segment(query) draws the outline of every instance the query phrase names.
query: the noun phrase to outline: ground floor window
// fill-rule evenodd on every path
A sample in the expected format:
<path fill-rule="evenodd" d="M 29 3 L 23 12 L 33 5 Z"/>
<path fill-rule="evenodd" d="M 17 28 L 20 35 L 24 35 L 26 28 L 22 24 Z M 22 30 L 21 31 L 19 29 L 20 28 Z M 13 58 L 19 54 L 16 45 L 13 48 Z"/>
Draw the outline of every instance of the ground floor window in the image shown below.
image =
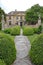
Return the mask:
<path fill-rule="evenodd" d="M 11 21 L 9 21 L 9 25 L 11 25 Z"/>

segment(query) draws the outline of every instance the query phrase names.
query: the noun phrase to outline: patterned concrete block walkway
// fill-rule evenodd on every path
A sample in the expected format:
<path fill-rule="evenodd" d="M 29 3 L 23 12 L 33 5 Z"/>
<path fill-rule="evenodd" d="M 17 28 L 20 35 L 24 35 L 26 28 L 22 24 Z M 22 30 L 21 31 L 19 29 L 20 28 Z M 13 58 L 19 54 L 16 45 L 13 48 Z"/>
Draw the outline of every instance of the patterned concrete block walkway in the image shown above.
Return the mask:
<path fill-rule="evenodd" d="M 20 36 L 16 36 L 14 42 L 15 40 L 15 43 L 17 51 L 17 57 L 14 63 L 12 64 L 15 65 L 32 65 L 31 60 L 30 62 L 28 54 L 29 52 L 31 47 L 30 43 L 27 38 L 27 37 L 22 35 L 23 32 L 21 28 Z"/>

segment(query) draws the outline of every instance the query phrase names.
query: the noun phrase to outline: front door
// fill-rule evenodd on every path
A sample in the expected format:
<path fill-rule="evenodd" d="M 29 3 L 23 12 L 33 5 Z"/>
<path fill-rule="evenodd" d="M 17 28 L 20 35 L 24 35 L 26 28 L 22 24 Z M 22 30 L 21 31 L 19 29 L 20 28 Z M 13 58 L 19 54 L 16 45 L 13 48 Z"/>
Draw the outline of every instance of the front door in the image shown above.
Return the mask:
<path fill-rule="evenodd" d="M 20 26 L 22 27 L 22 22 L 20 22 Z"/>

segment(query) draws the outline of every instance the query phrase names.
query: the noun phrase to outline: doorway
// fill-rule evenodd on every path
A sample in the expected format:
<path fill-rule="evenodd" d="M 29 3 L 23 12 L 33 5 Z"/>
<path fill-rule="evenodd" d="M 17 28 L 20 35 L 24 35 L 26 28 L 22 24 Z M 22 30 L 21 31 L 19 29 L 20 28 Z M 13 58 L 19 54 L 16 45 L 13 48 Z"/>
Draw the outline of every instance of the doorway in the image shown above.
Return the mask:
<path fill-rule="evenodd" d="M 22 22 L 20 22 L 20 26 L 22 27 Z"/>

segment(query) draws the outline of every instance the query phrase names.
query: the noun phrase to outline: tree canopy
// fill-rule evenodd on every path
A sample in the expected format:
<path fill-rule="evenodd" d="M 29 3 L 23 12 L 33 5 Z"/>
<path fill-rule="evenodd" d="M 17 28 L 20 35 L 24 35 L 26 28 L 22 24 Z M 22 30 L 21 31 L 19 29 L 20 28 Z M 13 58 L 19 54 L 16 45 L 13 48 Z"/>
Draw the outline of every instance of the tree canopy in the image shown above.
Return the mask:
<path fill-rule="evenodd" d="M 1 7 L 0 10 L 0 21 L 1 23 L 2 15 L 4 15 L 4 19 L 6 20 L 6 16 L 4 11 Z"/>
<path fill-rule="evenodd" d="M 42 21 L 43 21 L 43 7 L 38 4 L 35 5 L 31 7 L 31 8 L 26 10 L 26 16 L 25 14 L 26 21 L 30 24 L 36 24 L 38 22 L 38 18 L 40 16 L 38 16 L 40 13 Z"/>

